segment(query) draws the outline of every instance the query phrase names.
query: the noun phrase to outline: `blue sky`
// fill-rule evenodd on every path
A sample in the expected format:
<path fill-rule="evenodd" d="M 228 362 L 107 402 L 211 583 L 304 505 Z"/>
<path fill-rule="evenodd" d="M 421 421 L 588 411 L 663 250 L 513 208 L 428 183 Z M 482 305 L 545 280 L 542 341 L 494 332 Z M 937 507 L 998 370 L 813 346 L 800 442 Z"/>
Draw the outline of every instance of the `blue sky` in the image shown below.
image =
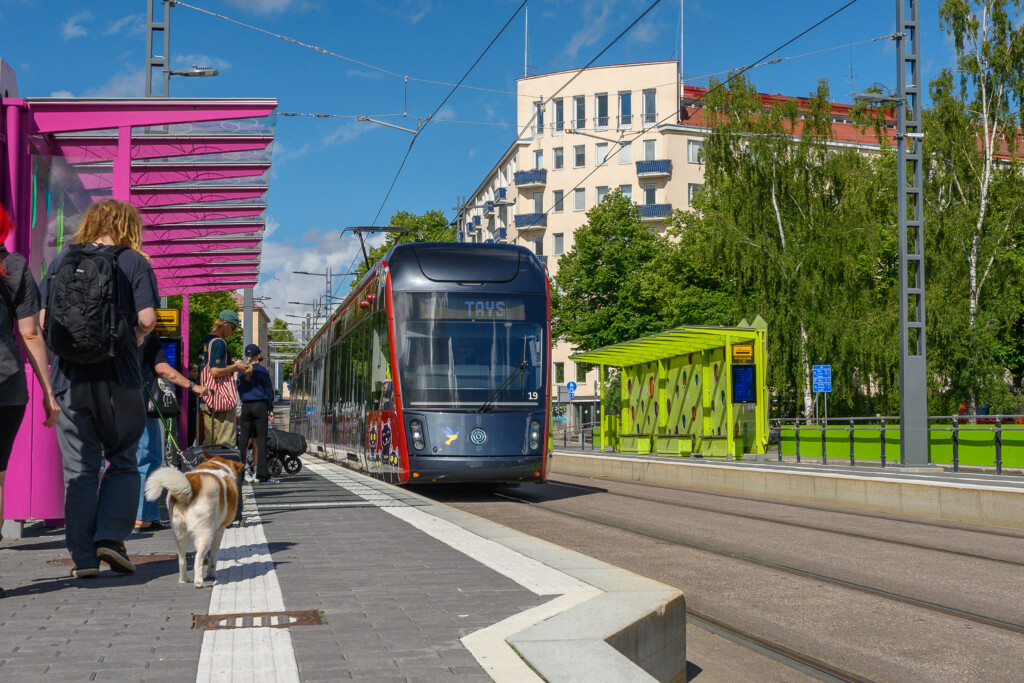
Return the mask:
<path fill-rule="evenodd" d="M 352 238 L 338 239 L 342 227 L 372 223 L 411 139 L 408 133 L 347 118 L 278 118 L 269 200 L 268 225 L 259 295 L 272 297 L 268 305 L 273 316 L 306 311 L 286 301 L 311 299 L 322 290 L 322 280 L 290 274 L 295 270 L 344 272 L 352 263 L 359 246 Z M 171 54 L 174 69 L 196 64 L 217 66 L 221 76 L 207 79 L 172 78 L 171 95 L 183 97 L 277 97 L 281 112 L 371 115 L 411 129 L 438 106 L 451 88 L 413 81 L 408 85 L 408 117 L 403 119 L 404 91 L 402 78 L 307 49 L 180 5 L 172 9 Z M 455 83 L 513 13 L 520 0 L 186 0 L 189 4 L 412 78 Z M 0 56 L 16 68 L 21 96 L 143 96 L 146 0 L 0 0 Z M 514 95 L 460 89 L 419 137 L 378 225 L 399 209 L 418 212 L 439 208 L 451 216 L 457 196 L 470 193 L 515 137 Z M 789 2 L 685 0 L 684 71 L 691 76 L 709 75 L 750 63 L 841 6 L 847 0 L 793 0 Z M 651 3 L 646 0 L 529 0 L 529 64 L 534 74 L 583 66 Z M 820 78 L 829 80 L 835 101 L 849 102 L 851 52 L 855 89 L 862 90 L 876 81 L 895 86 L 895 53 L 891 41 L 876 41 L 757 68 L 749 73 L 760 90 L 792 95 L 808 94 Z M 799 55 L 876 38 L 896 31 L 894 0 L 861 0 L 837 17 L 780 52 L 776 57 Z M 665 0 L 597 62 L 603 64 L 675 58 L 678 47 L 679 0 Z M 524 19 L 521 13 L 466 80 L 464 84 L 511 93 L 524 65 Z M 954 61 L 950 42 L 939 31 L 936 1 L 923 3 L 922 52 L 926 80 Z"/>

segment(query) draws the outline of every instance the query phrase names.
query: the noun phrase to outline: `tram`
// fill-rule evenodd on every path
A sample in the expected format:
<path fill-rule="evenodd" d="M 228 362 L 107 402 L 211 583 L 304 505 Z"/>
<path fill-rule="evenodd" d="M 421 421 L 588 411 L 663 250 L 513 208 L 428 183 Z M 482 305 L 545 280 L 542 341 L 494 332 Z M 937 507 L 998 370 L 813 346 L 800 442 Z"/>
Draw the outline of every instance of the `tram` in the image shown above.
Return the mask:
<path fill-rule="evenodd" d="M 320 447 L 327 456 L 394 484 L 448 482 L 512 482 L 545 480 L 550 419 L 550 291 L 545 267 L 531 251 L 519 246 L 505 244 L 419 243 L 397 245 L 374 265 L 294 361 L 290 424 L 315 448 Z"/>

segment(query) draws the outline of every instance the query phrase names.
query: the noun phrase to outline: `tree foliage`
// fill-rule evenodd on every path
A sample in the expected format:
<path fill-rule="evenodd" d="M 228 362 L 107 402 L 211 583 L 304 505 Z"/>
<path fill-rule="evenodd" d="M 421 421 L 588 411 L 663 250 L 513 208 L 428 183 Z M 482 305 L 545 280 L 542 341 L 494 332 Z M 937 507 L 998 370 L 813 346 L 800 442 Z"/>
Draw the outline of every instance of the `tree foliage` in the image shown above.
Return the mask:
<path fill-rule="evenodd" d="M 231 310 L 237 313 L 239 309 L 230 291 L 190 294 L 189 299 L 189 361 L 198 363 L 202 352 L 202 339 L 210 333 L 221 311 L 226 310 Z M 239 331 L 227 339 L 229 352 L 234 359 L 242 356 L 242 332 Z M 181 309 L 182 303 L 182 296 L 176 296 L 168 298 L 168 305 L 173 308 Z"/>
<path fill-rule="evenodd" d="M 388 224 L 390 226 L 411 229 L 406 233 L 388 233 L 384 243 L 377 247 L 368 250 L 368 260 L 371 265 L 384 256 L 394 246 L 402 243 L 425 242 L 455 242 L 456 232 L 441 210 L 430 210 L 422 214 L 416 214 L 405 211 L 399 211 L 392 216 Z M 350 289 L 354 287 L 367 271 L 367 263 L 361 260 L 358 265 Z"/>

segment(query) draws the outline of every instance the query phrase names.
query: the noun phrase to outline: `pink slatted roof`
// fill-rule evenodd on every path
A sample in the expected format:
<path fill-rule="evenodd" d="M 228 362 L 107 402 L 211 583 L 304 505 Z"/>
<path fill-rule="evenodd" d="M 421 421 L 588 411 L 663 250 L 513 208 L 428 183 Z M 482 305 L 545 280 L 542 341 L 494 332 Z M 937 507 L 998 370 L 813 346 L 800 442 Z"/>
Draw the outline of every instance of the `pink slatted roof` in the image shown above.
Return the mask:
<path fill-rule="evenodd" d="M 69 213 L 82 212 L 90 201 L 110 197 L 129 201 L 138 207 L 144 221 L 143 249 L 151 258 L 162 296 L 251 287 L 258 281 L 277 100 L 117 99 L 72 99 L 46 98 L 21 101 L 25 117 L 22 122 L 36 158 L 46 166 L 68 200 L 77 205 Z M 57 249 L 66 237 L 62 233 L 46 247 Z"/>

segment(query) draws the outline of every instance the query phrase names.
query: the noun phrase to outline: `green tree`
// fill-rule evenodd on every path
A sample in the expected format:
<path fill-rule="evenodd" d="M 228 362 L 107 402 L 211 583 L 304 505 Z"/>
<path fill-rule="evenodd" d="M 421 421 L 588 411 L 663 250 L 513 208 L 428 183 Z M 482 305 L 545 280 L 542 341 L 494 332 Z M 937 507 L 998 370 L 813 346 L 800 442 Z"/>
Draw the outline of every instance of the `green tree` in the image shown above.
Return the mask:
<path fill-rule="evenodd" d="M 1024 243 L 1024 185 L 1019 157 L 1020 106 L 1024 92 L 1024 31 L 1016 16 L 1023 3 L 1018 0 L 945 0 L 939 7 L 940 24 L 952 40 L 957 53 L 956 71 L 945 69 L 930 84 L 932 107 L 925 115 L 926 280 L 929 363 L 933 372 L 933 393 L 941 400 L 931 408 L 947 412 L 966 401 L 969 413 L 974 414 L 980 396 L 992 402 L 1004 402 L 1008 388 L 1003 379 L 1005 367 L 1021 372 L 1021 254 Z"/>
<path fill-rule="evenodd" d="M 784 412 L 812 410 L 811 365 L 823 362 L 833 364 L 835 399 L 849 410 L 868 396 L 867 386 L 886 388 L 893 377 L 893 354 L 885 343 L 895 339 L 895 315 L 879 304 L 890 299 L 895 310 L 893 284 L 895 216 L 894 187 L 886 185 L 884 167 L 893 162 L 884 154 L 870 160 L 855 151 L 831 148 L 832 116 L 828 86 L 823 82 L 803 104 L 791 99 L 766 108 L 753 85 L 741 77 L 728 88 L 713 90 L 704 100 L 704 116 L 713 129 L 704 142 L 705 184 L 695 201 L 697 214 L 675 217 L 675 233 L 682 242 L 693 241 L 697 246 L 694 263 L 697 271 L 710 274 L 729 288 L 734 315 L 760 313 L 769 323 L 769 385 L 774 386 Z"/>
<path fill-rule="evenodd" d="M 230 291 L 191 294 L 189 298 L 189 361 L 198 363 L 203 351 L 202 340 L 211 330 L 221 311 L 226 310 L 231 310 L 237 313 L 239 309 Z M 226 340 L 231 357 L 238 358 L 242 356 L 242 332 L 237 332 Z M 168 299 L 168 307 L 182 309 L 182 296 L 173 296 Z"/>
<path fill-rule="evenodd" d="M 388 224 L 390 226 L 411 229 L 406 233 L 388 233 L 383 245 L 368 250 L 368 258 L 371 265 L 384 256 L 394 246 L 402 243 L 425 242 L 455 242 L 456 232 L 441 210 L 431 210 L 421 214 L 416 214 L 405 211 L 399 211 L 392 216 Z M 367 271 L 367 263 L 361 260 L 357 266 L 350 290 L 355 286 Z"/>
<path fill-rule="evenodd" d="M 297 340 L 294 334 L 288 327 L 287 322 L 280 318 L 275 318 L 268 329 L 268 336 L 270 341 L 282 343 L 289 343 L 289 346 L 278 347 L 273 350 L 277 353 L 292 355 L 296 354 L 302 350 L 303 344 Z M 290 380 L 292 372 L 293 363 L 290 361 L 283 366 L 283 376 L 286 381 Z"/>

